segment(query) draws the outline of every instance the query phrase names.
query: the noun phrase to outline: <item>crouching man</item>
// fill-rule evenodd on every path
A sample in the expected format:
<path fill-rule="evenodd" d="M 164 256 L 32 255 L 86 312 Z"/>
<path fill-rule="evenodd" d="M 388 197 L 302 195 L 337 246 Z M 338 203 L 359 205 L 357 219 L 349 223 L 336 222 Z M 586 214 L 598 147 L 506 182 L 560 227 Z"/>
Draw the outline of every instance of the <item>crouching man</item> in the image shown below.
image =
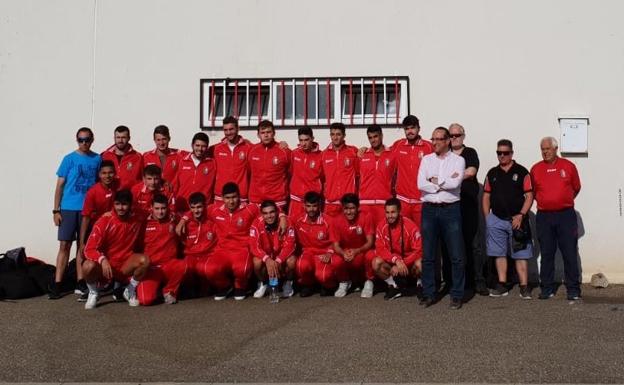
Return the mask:
<path fill-rule="evenodd" d="M 296 260 L 293 254 L 295 249 L 295 235 L 294 230 L 289 224 L 283 237 L 279 233 L 278 207 L 274 201 L 266 200 L 261 203 L 260 208 L 261 216 L 256 219 L 250 229 L 249 246 L 253 259 L 254 272 L 258 280 L 258 287 L 254 294 L 254 298 L 261 298 L 265 295 L 267 288 L 267 282 L 269 278 L 285 278 L 282 288 L 282 297 L 289 297 L 293 296 L 293 282 Z"/>
<path fill-rule="evenodd" d="M 132 211 L 132 196 L 130 190 L 121 190 L 116 192 L 113 201 L 113 210 L 110 215 L 103 216 L 95 223 L 84 250 L 85 261 L 83 265 L 83 271 L 89 292 L 85 305 L 85 309 L 92 309 L 96 307 L 99 295 L 98 288 L 105 285 L 113 280 L 127 285 L 124 290 L 123 295 L 128 302 L 130 306 L 138 306 L 139 302 L 136 292 L 136 288 L 147 272 L 149 265 L 149 258 L 145 255 L 136 253 L 139 241 L 142 236 L 144 223 L 142 217 Z"/>

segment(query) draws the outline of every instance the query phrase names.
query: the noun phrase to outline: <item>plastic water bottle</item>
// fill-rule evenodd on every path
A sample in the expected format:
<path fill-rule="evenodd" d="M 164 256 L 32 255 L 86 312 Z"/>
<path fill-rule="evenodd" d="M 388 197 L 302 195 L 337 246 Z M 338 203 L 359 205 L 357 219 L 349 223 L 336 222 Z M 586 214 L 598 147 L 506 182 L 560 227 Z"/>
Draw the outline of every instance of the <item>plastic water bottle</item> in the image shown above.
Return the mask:
<path fill-rule="evenodd" d="M 279 283 L 278 278 L 274 277 L 269 279 L 269 288 L 270 294 L 269 292 L 270 299 L 270 303 L 274 304 L 275 303 L 279 303 L 280 297 L 278 291 L 278 285 Z"/>

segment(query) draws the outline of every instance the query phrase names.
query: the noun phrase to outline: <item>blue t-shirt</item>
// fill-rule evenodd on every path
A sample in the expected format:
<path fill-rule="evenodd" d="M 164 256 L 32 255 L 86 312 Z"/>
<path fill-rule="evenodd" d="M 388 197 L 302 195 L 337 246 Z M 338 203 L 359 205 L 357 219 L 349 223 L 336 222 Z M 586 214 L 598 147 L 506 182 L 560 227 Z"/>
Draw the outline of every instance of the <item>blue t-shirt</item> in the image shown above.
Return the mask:
<path fill-rule="evenodd" d="M 86 154 L 81 154 L 75 151 L 64 157 L 57 171 L 57 176 L 65 179 L 60 207 L 63 210 L 82 210 L 85 197 L 88 190 L 91 186 L 95 184 L 101 161 L 100 155 L 93 152 Z"/>

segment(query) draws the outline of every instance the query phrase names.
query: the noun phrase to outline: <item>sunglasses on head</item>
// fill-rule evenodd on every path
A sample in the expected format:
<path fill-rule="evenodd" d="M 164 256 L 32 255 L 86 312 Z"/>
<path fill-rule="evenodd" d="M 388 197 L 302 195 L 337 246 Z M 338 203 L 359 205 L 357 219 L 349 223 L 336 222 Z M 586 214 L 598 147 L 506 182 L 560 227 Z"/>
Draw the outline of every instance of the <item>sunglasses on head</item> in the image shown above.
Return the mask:
<path fill-rule="evenodd" d="M 496 154 L 499 156 L 507 156 L 511 154 L 513 152 L 511 151 L 496 151 Z"/>
<path fill-rule="evenodd" d="M 92 138 L 90 137 L 78 137 L 77 140 L 78 143 L 90 143 L 92 140 Z"/>

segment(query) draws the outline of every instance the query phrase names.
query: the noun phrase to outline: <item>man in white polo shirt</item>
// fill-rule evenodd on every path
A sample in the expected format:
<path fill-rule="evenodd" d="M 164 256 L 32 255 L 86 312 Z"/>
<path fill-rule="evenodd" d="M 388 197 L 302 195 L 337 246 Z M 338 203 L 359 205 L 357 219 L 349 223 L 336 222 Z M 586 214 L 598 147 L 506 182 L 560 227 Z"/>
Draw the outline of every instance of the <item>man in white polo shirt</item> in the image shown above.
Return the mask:
<path fill-rule="evenodd" d="M 450 292 L 451 300 L 450 307 L 455 310 L 461 308 L 465 283 L 463 239 L 461 222 L 460 199 L 460 191 L 466 164 L 462 157 L 453 153 L 450 147 L 450 132 L 444 127 L 438 127 L 433 131 L 431 140 L 434 148 L 434 153 L 424 156 L 421 163 L 417 179 L 418 187 L 422 195 L 423 206 L 421 231 L 423 242 L 422 282 L 423 286 L 423 299 L 419 302 L 427 307 L 433 304 L 436 300 L 435 263 L 438 246 L 438 241 L 444 242 L 451 262 L 452 280 L 452 286 Z"/>

